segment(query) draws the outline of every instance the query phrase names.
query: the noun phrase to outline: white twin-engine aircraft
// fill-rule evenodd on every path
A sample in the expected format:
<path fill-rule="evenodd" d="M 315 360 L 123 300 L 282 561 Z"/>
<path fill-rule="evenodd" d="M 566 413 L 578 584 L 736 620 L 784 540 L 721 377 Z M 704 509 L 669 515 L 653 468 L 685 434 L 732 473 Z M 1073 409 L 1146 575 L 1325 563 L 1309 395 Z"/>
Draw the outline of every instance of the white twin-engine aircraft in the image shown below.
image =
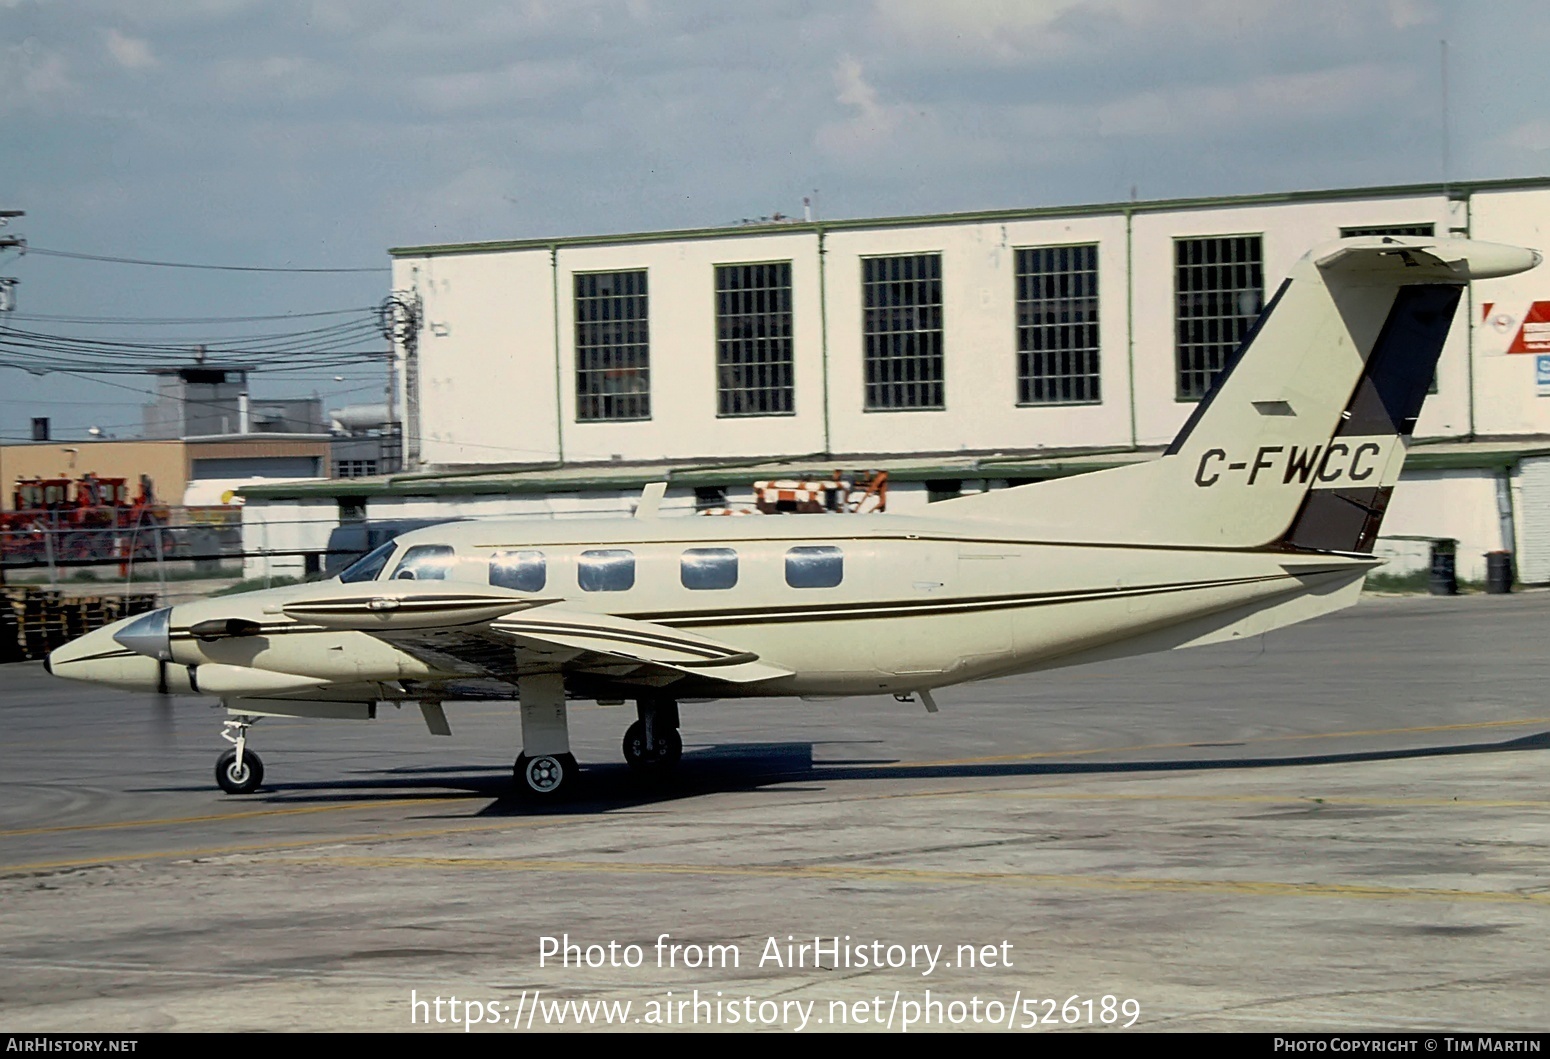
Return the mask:
<path fill-rule="evenodd" d="M 247 727 L 262 716 L 371 719 L 381 702 L 417 702 L 432 734 L 449 734 L 443 702 L 474 699 L 520 700 L 522 751 L 514 766 L 518 788 L 550 800 L 573 786 L 579 768 L 569 751 L 568 700 L 636 701 L 639 715 L 624 736 L 624 758 L 639 771 L 663 774 L 680 759 L 679 701 L 735 697 L 918 694 L 933 711 L 932 688 L 1257 634 L 1353 604 L 1373 567 L 1372 545 L 1466 282 L 1523 272 L 1541 262 L 1537 251 L 1472 241 L 1367 237 L 1314 249 L 1294 267 L 1217 383 L 1161 458 L 1142 464 L 963 497 L 933 505 L 930 516 L 657 518 L 663 484 L 647 487 L 634 518 L 455 522 L 410 532 L 370 553 L 333 580 L 182 604 L 119 621 L 53 651 L 47 664 L 54 675 L 126 688 L 220 697 L 231 717 L 215 775 L 227 793 L 250 793 L 262 783 L 262 762 L 246 744 Z"/>

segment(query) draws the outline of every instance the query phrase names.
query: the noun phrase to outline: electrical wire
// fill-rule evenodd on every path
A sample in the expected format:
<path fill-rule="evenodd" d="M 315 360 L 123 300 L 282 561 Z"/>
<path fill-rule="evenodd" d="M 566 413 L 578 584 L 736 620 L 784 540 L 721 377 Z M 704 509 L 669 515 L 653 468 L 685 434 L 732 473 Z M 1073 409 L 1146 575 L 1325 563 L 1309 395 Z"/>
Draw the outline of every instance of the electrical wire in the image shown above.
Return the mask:
<path fill-rule="evenodd" d="M 379 273 L 391 271 L 389 266 L 365 268 L 279 267 L 225 265 L 162 261 L 52 250 L 29 245 L 25 253 L 86 261 L 143 266 L 220 271 L 264 273 L 340 274 L 349 273 Z"/>
<path fill-rule="evenodd" d="M 0 331 L 0 366 L 16 367 L 38 374 L 76 369 L 105 373 L 135 373 L 182 364 L 192 369 L 210 361 L 213 370 L 223 366 L 254 371 L 287 369 L 292 371 L 350 367 L 380 361 L 390 354 L 379 346 L 383 338 L 374 319 L 368 310 L 356 312 L 353 319 L 303 329 L 206 338 L 198 343 L 187 338 L 151 340 L 101 339 L 12 327 Z"/>
<path fill-rule="evenodd" d="M 101 326 L 173 326 L 261 322 L 347 315 L 372 315 L 374 320 L 378 307 L 371 307 L 265 315 L 218 317 L 107 317 L 56 315 L 19 312 L 13 314 L 14 318 L 40 322 Z"/>

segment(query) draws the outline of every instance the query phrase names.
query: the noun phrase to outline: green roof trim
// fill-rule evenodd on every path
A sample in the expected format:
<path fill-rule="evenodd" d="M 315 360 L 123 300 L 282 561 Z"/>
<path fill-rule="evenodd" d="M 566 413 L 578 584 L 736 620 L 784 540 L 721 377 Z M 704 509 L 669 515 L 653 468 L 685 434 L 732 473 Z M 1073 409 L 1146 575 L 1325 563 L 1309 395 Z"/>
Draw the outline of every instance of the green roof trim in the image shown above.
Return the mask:
<path fill-rule="evenodd" d="M 910 216 L 832 220 L 775 222 L 709 228 L 423 245 L 390 248 L 388 252 L 394 259 L 477 253 L 792 234 L 816 234 L 820 232 L 1074 217 L 1321 202 L 1377 197 L 1456 196 L 1484 192 L 1550 188 L 1550 177 L 1514 178 L 1397 185 L 1118 202 L 1065 206 L 1016 208 Z"/>
<path fill-rule="evenodd" d="M 321 499 L 390 497 L 458 497 L 639 489 L 652 482 L 665 480 L 675 488 L 746 486 L 762 480 L 803 477 L 822 479 L 841 471 L 886 470 L 892 482 L 917 482 L 940 479 L 1049 479 L 1123 466 L 1157 457 L 1159 449 L 1110 449 L 1042 455 L 1037 454 L 853 459 L 810 457 L 716 465 L 633 464 L 626 467 L 580 465 L 416 473 L 382 477 L 251 485 L 237 490 L 250 500 Z M 1416 443 L 1406 459 L 1405 471 L 1509 469 L 1524 458 L 1550 455 L 1550 439 L 1533 435 L 1519 440 L 1496 438 L 1486 441 L 1442 440 Z"/>

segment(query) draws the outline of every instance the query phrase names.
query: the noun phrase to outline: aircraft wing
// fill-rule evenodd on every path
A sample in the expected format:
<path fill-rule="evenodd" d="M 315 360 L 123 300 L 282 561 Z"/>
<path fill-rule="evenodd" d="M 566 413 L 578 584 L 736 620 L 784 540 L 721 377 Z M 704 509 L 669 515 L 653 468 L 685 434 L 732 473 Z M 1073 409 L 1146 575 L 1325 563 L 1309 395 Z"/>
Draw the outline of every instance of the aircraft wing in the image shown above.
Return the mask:
<path fill-rule="evenodd" d="M 660 624 L 582 610 L 555 598 L 537 598 L 490 586 L 455 585 L 435 582 L 398 581 L 357 585 L 328 584 L 285 603 L 281 609 L 290 618 L 325 627 L 366 632 L 441 671 L 461 677 L 515 683 L 521 676 L 539 672 L 594 675 L 618 683 L 660 687 L 691 676 L 704 680 L 749 683 L 791 675 L 791 670 L 759 659 L 754 652 Z M 237 635 L 223 628 L 210 634 Z"/>
<path fill-rule="evenodd" d="M 373 629 L 370 634 L 441 670 L 473 676 L 488 676 L 513 682 L 525 673 L 557 671 L 605 677 L 615 682 L 661 687 L 688 676 L 734 683 L 750 683 L 792 675 L 788 668 L 760 660 L 753 652 L 660 624 L 550 605 L 516 611 L 482 623 L 441 628 Z"/>

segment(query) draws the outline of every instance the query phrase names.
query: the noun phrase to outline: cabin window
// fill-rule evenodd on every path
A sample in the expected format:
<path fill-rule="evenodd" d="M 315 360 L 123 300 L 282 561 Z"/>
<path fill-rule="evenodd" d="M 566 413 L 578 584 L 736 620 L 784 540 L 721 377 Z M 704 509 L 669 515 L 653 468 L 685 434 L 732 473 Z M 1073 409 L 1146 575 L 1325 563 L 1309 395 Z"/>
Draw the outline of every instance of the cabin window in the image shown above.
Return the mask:
<path fill-rule="evenodd" d="M 375 580 L 386 566 L 397 545 L 395 541 L 388 541 L 356 561 L 339 574 L 339 581 L 346 583 L 365 582 Z"/>
<path fill-rule="evenodd" d="M 633 587 L 635 579 L 635 558 L 632 551 L 621 549 L 588 550 L 581 554 L 578 564 L 578 584 L 583 591 L 596 592 L 612 592 L 629 590 Z"/>
<path fill-rule="evenodd" d="M 787 584 L 794 588 L 830 588 L 840 584 L 843 577 L 843 554 L 840 548 L 831 546 L 804 546 L 789 549 L 786 554 L 785 570 Z"/>
<path fill-rule="evenodd" d="M 546 560 L 543 552 L 534 550 L 499 551 L 492 555 L 489 567 L 489 585 L 528 592 L 542 591 L 546 582 Z"/>
<path fill-rule="evenodd" d="M 738 557 L 735 550 L 727 548 L 688 549 L 682 554 L 680 567 L 681 581 L 685 588 L 693 590 L 717 590 L 734 588 L 738 579 Z"/>
<path fill-rule="evenodd" d="M 409 548 L 393 573 L 393 579 L 420 580 L 446 580 L 455 560 L 455 550 L 449 545 L 418 545 Z"/>

